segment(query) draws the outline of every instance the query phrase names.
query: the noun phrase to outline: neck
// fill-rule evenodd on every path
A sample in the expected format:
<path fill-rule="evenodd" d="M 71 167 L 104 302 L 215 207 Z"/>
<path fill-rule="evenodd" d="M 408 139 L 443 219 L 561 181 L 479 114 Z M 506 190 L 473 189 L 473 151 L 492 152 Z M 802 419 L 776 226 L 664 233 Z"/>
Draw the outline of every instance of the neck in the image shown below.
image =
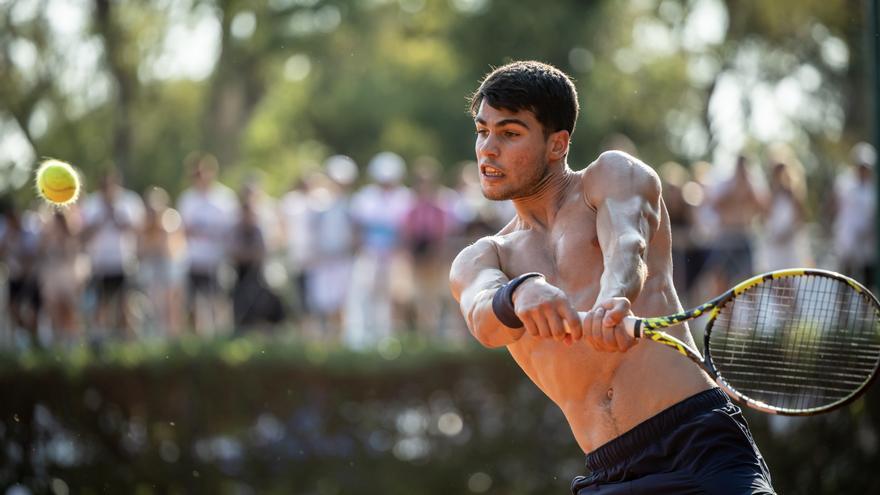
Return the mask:
<path fill-rule="evenodd" d="M 523 223 L 526 227 L 536 229 L 544 229 L 553 223 L 556 215 L 569 193 L 571 185 L 577 180 L 577 174 L 570 169 L 565 161 L 550 166 L 548 174 L 541 180 L 530 194 L 513 200 L 518 220 Z"/>

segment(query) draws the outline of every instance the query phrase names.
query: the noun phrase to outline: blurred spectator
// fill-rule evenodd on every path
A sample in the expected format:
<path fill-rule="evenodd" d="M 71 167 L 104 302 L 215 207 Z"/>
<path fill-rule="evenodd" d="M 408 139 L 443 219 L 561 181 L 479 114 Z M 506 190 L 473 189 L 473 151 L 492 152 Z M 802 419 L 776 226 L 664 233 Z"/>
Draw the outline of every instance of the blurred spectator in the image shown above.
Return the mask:
<path fill-rule="evenodd" d="M 399 263 L 398 251 L 401 244 L 401 229 L 404 218 L 411 205 L 411 192 L 400 183 L 405 173 L 405 162 L 400 156 L 392 152 L 382 152 L 373 157 L 368 166 L 369 175 L 374 182 L 365 186 L 355 194 L 352 200 L 352 213 L 358 229 L 360 244 L 353 268 L 351 286 L 347 303 L 345 329 L 343 339 L 346 344 L 357 349 L 374 345 L 384 338 L 392 335 L 394 322 L 393 305 L 393 292 L 407 290 L 407 275 L 399 271 L 392 273 L 405 265 Z"/>
<path fill-rule="evenodd" d="M 301 318 L 306 317 L 310 310 L 306 302 L 307 264 L 312 255 L 312 236 L 311 227 L 309 223 L 310 215 L 309 205 L 310 183 L 307 178 L 300 178 L 287 193 L 283 195 L 279 203 L 280 214 L 285 237 L 286 259 L 286 266 L 293 293 L 289 300 L 292 305 L 292 311 Z"/>
<path fill-rule="evenodd" d="M 264 174 L 260 171 L 248 173 L 242 184 L 242 191 L 248 191 L 250 205 L 253 209 L 260 227 L 266 249 L 267 256 L 284 250 L 286 241 L 285 235 L 284 222 L 279 212 L 278 201 L 264 190 Z"/>
<path fill-rule="evenodd" d="M 667 162 L 658 167 L 658 173 L 661 179 L 663 199 L 669 216 L 671 231 L 673 266 L 673 278 L 676 289 L 679 294 L 685 294 L 688 282 L 688 256 L 692 250 L 691 230 L 693 221 L 693 206 L 687 201 L 685 192 L 688 187 L 693 187 L 693 183 L 690 179 L 688 170 L 680 164 L 675 162 Z"/>
<path fill-rule="evenodd" d="M 0 208 L 3 219 L 3 227 L 0 231 L 0 257 L 6 266 L 7 272 L 7 305 L 13 331 L 24 329 L 31 344 L 38 344 L 37 326 L 41 302 L 36 264 L 39 244 L 39 232 L 35 217 L 32 213 L 20 211 L 11 200 L 5 200 Z"/>
<path fill-rule="evenodd" d="M 763 260 L 761 271 L 767 271 L 787 268 L 813 266 L 806 229 L 806 189 L 803 168 L 790 151 L 776 151 L 771 154 L 770 193 L 764 214 L 764 235 L 760 237 L 763 242 Z"/>
<path fill-rule="evenodd" d="M 75 207 L 65 209 L 55 209 L 42 231 L 39 250 L 40 262 L 39 270 L 40 288 L 49 322 L 56 339 L 65 344 L 73 344 L 80 338 L 79 329 L 80 322 L 77 313 L 84 275 L 80 261 L 81 248 L 78 235 L 79 224 Z"/>
<path fill-rule="evenodd" d="M 686 301 L 699 302 L 715 295 L 716 287 L 712 287 L 707 292 L 700 282 L 704 282 L 703 271 L 710 257 L 718 227 L 718 215 L 708 200 L 707 195 L 715 185 L 711 179 L 712 164 L 705 161 L 691 162 L 689 169 L 692 180 L 687 181 L 681 188 L 681 193 L 684 200 L 690 207 L 692 219 L 689 240 L 690 247 L 687 251 L 686 260 L 685 286 L 688 290 L 681 297 Z"/>
<path fill-rule="evenodd" d="M 110 170 L 101 178 L 99 191 L 88 196 L 83 203 L 83 223 L 82 238 L 90 258 L 91 274 L 91 284 L 95 297 L 95 323 L 99 332 L 122 331 L 125 336 L 132 337 L 133 331 L 128 302 L 129 291 L 131 282 L 130 278 L 137 268 L 137 235 L 142 226 L 144 215 L 144 208 L 140 197 L 135 193 L 122 187 L 121 177 L 117 170 Z"/>
<path fill-rule="evenodd" d="M 235 331 L 237 332 L 253 328 L 260 325 L 280 323 L 284 318 L 284 311 L 280 299 L 268 288 L 263 271 L 267 251 L 263 231 L 257 210 L 257 202 L 258 192 L 252 184 L 243 188 L 240 197 L 240 218 L 234 229 L 232 238 L 231 255 L 237 279 L 233 288 L 233 312 Z"/>
<path fill-rule="evenodd" d="M 706 200 L 714 213 L 717 224 L 716 234 L 711 241 L 709 257 L 706 263 L 705 270 L 710 282 L 710 292 L 721 293 L 731 285 L 752 276 L 754 268 L 753 251 L 754 223 L 763 209 L 765 195 L 760 185 L 752 175 L 748 167 L 748 161 L 745 155 L 738 155 L 732 176 L 708 190 Z"/>
<path fill-rule="evenodd" d="M 159 187 L 151 187 L 145 192 L 146 214 L 144 225 L 139 237 L 138 252 L 140 261 L 139 284 L 147 297 L 150 309 L 145 316 L 145 329 L 158 336 L 167 336 L 176 335 L 181 331 L 182 315 L 182 257 L 186 246 L 182 225 L 182 219 L 177 211 L 169 207 L 170 198 L 167 192 Z"/>
<path fill-rule="evenodd" d="M 350 157 L 336 155 L 328 158 L 325 163 L 326 176 L 320 175 L 314 177 L 314 186 L 310 194 L 309 227 L 312 243 L 306 277 L 307 302 L 318 322 L 322 338 L 339 341 L 343 321 L 342 312 L 350 284 L 355 244 L 355 228 L 351 210 L 351 187 L 358 175 L 357 166 Z"/>
<path fill-rule="evenodd" d="M 876 224 L 876 185 L 874 181 L 874 170 L 876 162 L 876 151 L 872 145 L 862 142 L 853 147 L 850 154 L 851 166 L 837 177 L 834 186 L 834 204 L 833 245 L 840 271 L 871 287 L 874 282 L 873 274 L 876 264 Z"/>
<path fill-rule="evenodd" d="M 449 261 L 445 241 L 453 229 L 453 219 L 451 212 L 454 192 L 443 187 L 438 181 L 439 164 L 432 160 L 422 159 L 416 164 L 413 176 L 413 191 L 415 195 L 413 202 L 403 221 L 403 231 L 405 244 L 412 264 L 413 284 L 411 307 L 414 314 L 414 329 L 430 336 L 437 331 L 449 302 L 448 277 Z"/>
<path fill-rule="evenodd" d="M 192 186 L 182 193 L 178 201 L 178 207 L 183 223 L 187 240 L 188 302 L 189 315 L 193 330 L 200 335 L 213 335 L 223 326 L 228 324 L 228 305 L 222 293 L 218 279 L 221 266 L 226 262 L 229 245 L 229 236 L 239 216 L 236 195 L 232 190 L 217 181 L 218 163 L 213 156 L 205 154 L 192 156 Z"/>
<path fill-rule="evenodd" d="M 262 171 L 258 170 L 248 174 L 245 178 L 241 190 L 248 192 L 250 204 L 256 216 L 265 248 L 264 258 L 262 264 L 262 281 L 275 292 L 286 288 L 288 284 L 288 275 L 285 265 L 286 245 L 285 220 L 281 214 L 278 199 L 267 193 L 264 186 L 265 175 Z M 290 313 L 288 304 L 285 304 L 285 314 Z"/>

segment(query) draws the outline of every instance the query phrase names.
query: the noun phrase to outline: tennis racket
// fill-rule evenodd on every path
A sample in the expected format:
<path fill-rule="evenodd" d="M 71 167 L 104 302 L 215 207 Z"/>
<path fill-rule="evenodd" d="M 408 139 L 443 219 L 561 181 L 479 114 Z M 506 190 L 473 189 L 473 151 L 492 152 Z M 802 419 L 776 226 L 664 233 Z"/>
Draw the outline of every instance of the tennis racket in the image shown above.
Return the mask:
<path fill-rule="evenodd" d="M 810 415 L 826 412 L 845 405 L 857 398 L 875 378 L 880 359 L 880 306 L 875 296 L 859 283 L 847 277 L 830 271 L 806 269 L 789 269 L 767 273 L 750 278 L 710 301 L 683 313 L 655 318 L 626 317 L 624 324 L 635 338 L 647 338 L 670 347 L 702 366 L 728 395 L 747 406 L 769 413 L 787 415 Z M 696 350 L 661 329 L 707 314 L 711 315 L 705 328 L 704 357 Z"/>

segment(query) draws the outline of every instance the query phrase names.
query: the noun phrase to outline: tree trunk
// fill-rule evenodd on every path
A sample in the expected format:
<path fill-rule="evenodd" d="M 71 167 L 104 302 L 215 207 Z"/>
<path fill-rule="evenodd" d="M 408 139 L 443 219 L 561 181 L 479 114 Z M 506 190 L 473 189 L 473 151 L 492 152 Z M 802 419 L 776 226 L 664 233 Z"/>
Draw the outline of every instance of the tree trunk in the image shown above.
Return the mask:
<path fill-rule="evenodd" d="M 103 38 L 107 64 L 116 84 L 116 99 L 115 112 L 112 133 L 112 160 L 123 176 L 127 176 L 132 163 L 132 140 L 131 109 L 136 97 L 138 82 L 136 76 L 137 65 L 124 59 L 126 41 L 123 34 L 113 20 L 112 3 L 108 0 L 95 0 L 95 13 L 97 30 Z"/>

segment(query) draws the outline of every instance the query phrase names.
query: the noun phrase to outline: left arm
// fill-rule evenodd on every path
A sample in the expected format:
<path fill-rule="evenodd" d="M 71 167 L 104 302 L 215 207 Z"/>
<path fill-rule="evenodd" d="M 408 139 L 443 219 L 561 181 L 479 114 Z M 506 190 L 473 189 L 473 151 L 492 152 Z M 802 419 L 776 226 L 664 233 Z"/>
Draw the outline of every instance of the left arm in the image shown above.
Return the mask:
<path fill-rule="evenodd" d="M 584 195 L 586 203 L 597 211 L 597 234 L 603 257 L 604 269 L 600 281 L 600 288 L 594 308 L 587 315 L 584 328 L 584 335 L 591 335 L 590 339 L 595 347 L 601 350 L 626 350 L 636 342 L 627 335 L 620 324 L 625 316 L 631 314 L 630 303 L 639 296 L 647 276 L 647 253 L 653 236 L 660 226 L 661 188 L 659 177 L 652 169 L 637 159 L 621 152 L 612 151 L 603 153 L 584 175 Z"/>

